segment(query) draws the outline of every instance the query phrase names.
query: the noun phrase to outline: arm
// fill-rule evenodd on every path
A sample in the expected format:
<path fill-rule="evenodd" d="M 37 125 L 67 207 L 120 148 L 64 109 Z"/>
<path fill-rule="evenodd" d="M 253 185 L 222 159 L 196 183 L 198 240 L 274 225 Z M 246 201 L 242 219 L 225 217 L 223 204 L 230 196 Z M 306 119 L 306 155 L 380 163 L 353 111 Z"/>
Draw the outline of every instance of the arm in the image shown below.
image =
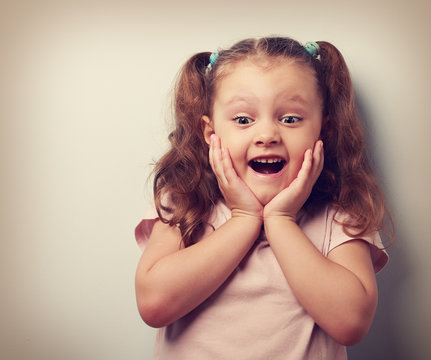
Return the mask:
<path fill-rule="evenodd" d="M 209 297 L 228 277 L 238 265 L 256 240 L 261 230 L 263 207 L 242 181 L 238 177 L 233 169 L 228 151 L 221 148 L 220 139 L 212 138 L 209 156 L 211 165 L 227 204 L 232 211 L 232 218 L 208 236 L 191 246 L 179 249 L 181 242 L 181 236 L 179 230 L 175 227 L 171 227 L 159 221 L 155 224 L 146 250 L 139 263 L 136 276 L 136 294 L 138 306 L 141 316 L 150 326 L 159 327 L 164 326 L 182 317 Z"/>
<path fill-rule="evenodd" d="M 158 221 L 155 225 L 146 250 L 143 254 L 137 268 L 136 279 L 136 295 L 139 311 L 144 321 L 149 325 L 155 327 L 165 326 L 183 316 L 196 307 L 206 299 L 226 280 L 249 250 L 260 232 L 261 220 L 243 217 L 234 217 L 204 239 L 189 247 L 180 249 L 181 237 L 178 229 Z"/>
<path fill-rule="evenodd" d="M 360 341 L 368 330 L 373 318 L 377 302 L 377 288 L 369 251 L 369 245 L 362 240 L 353 240 L 339 246 L 330 252 L 328 259 L 322 255 L 305 235 L 295 222 L 281 218 L 273 218 L 265 221 L 266 235 L 283 272 L 297 299 L 319 326 L 340 343 L 346 345 L 352 345 Z M 282 237 L 278 234 L 286 234 Z"/>
<path fill-rule="evenodd" d="M 283 272 L 297 299 L 319 326 L 340 343 L 347 345 L 351 345 L 357 342 L 366 334 L 374 316 L 377 300 L 377 288 L 368 244 L 360 240 L 353 240 L 339 246 L 330 252 L 328 258 L 324 257 L 316 248 L 297 225 L 295 221 L 296 214 L 308 197 L 314 184 L 318 177 L 323 166 L 323 149 L 320 142 L 317 142 L 313 152 L 309 150 L 305 153 L 303 165 L 296 179 L 264 207 L 264 221 L 267 238 Z"/>

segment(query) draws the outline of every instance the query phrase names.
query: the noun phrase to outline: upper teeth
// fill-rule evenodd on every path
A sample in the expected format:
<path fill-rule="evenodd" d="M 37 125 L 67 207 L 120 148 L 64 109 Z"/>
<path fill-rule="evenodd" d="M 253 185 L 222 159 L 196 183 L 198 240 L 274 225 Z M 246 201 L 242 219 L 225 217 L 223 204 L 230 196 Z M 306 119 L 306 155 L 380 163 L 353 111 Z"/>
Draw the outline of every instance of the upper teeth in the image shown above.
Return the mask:
<path fill-rule="evenodd" d="M 256 159 L 252 160 L 255 162 L 264 163 L 270 163 L 281 162 L 284 160 L 277 158 L 268 158 L 266 159 Z"/>

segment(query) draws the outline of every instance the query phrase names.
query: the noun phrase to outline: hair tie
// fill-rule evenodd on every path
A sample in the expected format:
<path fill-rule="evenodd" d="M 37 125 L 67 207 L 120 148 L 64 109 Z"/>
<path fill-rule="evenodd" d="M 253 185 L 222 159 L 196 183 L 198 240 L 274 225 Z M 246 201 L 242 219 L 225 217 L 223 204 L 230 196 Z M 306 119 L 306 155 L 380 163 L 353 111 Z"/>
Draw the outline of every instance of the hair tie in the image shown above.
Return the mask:
<path fill-rule="evenodd" d="M 218 52 L 212 52 L 209 59 L 209 63 L 207 67 L 206 72 L 207 73 L 212 70 L 218 58 L 219 54 Z"/>
<path fill-rule="evenodd" d="M 316 42 L 312 41 L 308 42 L 304 45 L 305 50 L 314 58 L 316 58 L 319 56 L 320 52 L 320 47 Z"/>
<path fill-rule="evenodd" d="M 218 58 L 219 54 L 218 52 L 212 52 L 210 56 L 209 61 L 212 68 L 215 64 Z"/>

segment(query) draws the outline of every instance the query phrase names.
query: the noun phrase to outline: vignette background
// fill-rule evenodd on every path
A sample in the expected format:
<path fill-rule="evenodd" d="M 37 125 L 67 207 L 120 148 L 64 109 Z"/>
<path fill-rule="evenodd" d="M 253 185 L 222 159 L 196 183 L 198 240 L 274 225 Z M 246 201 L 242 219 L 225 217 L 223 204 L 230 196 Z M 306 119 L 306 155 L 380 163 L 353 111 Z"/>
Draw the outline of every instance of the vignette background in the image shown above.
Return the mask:
<path fill-rule="evenodd" d="M 247 37 L 277 34 L 290 36 L 301 41 L 326 40 L 335 44 L 344 55 L 350 69 L 369 137 L 370 148 L 396 223 L 398 239 L 389 250 L 391 261 L 379 276 L 380 302 L 372 330 L 361 343 L 349 349 L 350 359 L 428 359 L 431 355 L 430 341 L 431 317 L 428 307 L 431 302 L 430 225 L 427 206 L 430 199 L 431 165 L 429 154 L 431 72 L 428 65 L 431 52 L 429 45 L 431 5 L 426 1 L 371 1 L 352 2 L 338 0 L 301 2 L 297 1 L 159 1 L 78 0 L 74 1 L 0 1 L 0 154 L 1 168 L 0 199 L 1 243 L 0 358 L 8 359 L 151 359 L 155 332 L 140 320 L 134 300 L 134 272 L 141 252 L 135 244 L 133 231 L 151 197 L 151 186 L 146 180 L 151 170 L 150 164 L 164 152 L 167 142 L 170 89 L 179 68 L 190 55 L 200 51 L 213 51 Z"/>

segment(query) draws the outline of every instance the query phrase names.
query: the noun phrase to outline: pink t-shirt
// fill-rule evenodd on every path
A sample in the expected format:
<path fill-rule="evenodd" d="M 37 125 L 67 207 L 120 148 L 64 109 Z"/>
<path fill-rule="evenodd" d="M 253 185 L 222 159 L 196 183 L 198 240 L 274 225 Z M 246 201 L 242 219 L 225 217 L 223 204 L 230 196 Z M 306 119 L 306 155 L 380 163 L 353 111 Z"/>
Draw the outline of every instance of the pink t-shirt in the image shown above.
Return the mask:
<path fill-rule="evenodd" d="M 278 360 L 313 359 L 337 360 L 346 359 L 346 348 L 335 341 L 321 329 L 298 302 L 291 290 L 267 241 L 263 232 L 237 268 L 220 288 L 205 301 L 187 315 L 166 327 L 159 329 L 157 336 L 154 354 L 154 359 L 196 360 L 209 359 L 260 360 L 265 359 Z M 298 224 L 308 237 L 324 256 L 337 246 L 352 239 L 342 231 L 342 226 L 334 221 L 335 212 L 328 207 L 312 218 L 305 215 L 298 217 Z M 380 236 L 376 233 L 362 239 L 370 243 L 372 259 L 376 273 L 388 262 L 387 252 L 383 251 Z M 158 216 L 155 210 L 151 208 L 146 217 L 136 228 L 136 240 L 143 250 Z M 209 223 L 216 229 L 232 217 L 229 208 L 220 201 L 211 214 Z M 212 226 L 207 226 L 206 233 L 213 231 Z"/>

